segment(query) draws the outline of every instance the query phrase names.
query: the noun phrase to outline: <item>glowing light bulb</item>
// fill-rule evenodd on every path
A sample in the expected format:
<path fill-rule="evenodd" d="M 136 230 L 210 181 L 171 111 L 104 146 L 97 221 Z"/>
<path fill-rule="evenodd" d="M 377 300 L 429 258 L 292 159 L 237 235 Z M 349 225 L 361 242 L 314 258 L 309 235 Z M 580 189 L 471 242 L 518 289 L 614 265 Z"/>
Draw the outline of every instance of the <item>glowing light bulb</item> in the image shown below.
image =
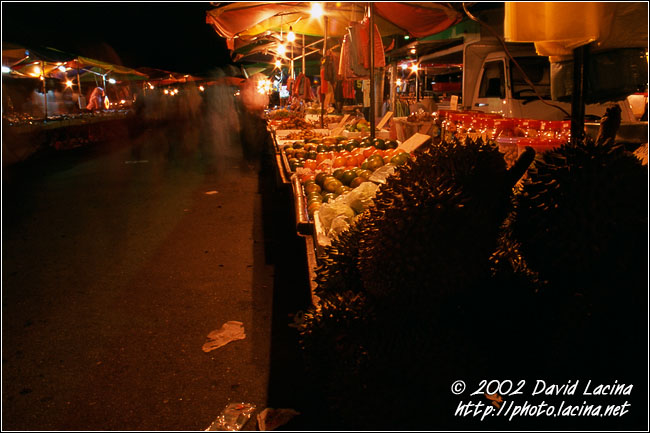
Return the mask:
<path fill-rule="evenodd" d="M 282 56 L 284 56 L 286 53 L 286 46 L 284 44 L 280 44 L 277 49 L 278 54 Z"/>
<path fill-rule="evenodd" d="M 395 83 L 397 87 L 398 86 L 401 86 L 402 84 L 402 83 L 401 79 L 397 79 Z"/>
<path fill-rule="evenodd" d="M 416 49 L 414 48 L 413 47 L 410 51 L 411 54 L 415 54 L 416 53 Z"/>
<path fill-rule="evenodd" d="M 112 78 L 108 79 L 108 82 L 111 84 L 115 84 L 116 82 L 116 80 Z"/>
<path fill-rule="evenodd" d="M 281 66 L 281 62 L 280 60 L 276 60 L 275 62 L 275 66 L 276 68 L 280 68 Z"/>
<path fill-rule="evenodd" d="M 67 80 L 66 83 L 66 87 L 70 87 L 71 88 L 73 86 L 73 82 L 71 80 Z"/>
<path fill-rule="evenodd" d="M 405 63 L 404 62 L 401 66 L 402 70 L 406 70 L 408 67 L 409 66 Z"/>
<path fill-rule="evenodd" d="M 10 73 L 11 71 L 12 70 L 8 67 L 3 65 L 2 68 L 2 73 Z"/>
<path fill-rule="evenodd" d="M 296 38 L 295 34 L 292 29 L 292 27 L 290 27 L 290 29 L 287 35 L 287 41 L 290 42 L 294 42 Z"/>
<path fill-rule="evenodd" d="M 36 76 L 41 74 L 41 70 L 39 66 L 34 66 L 33 71 L 33 75 Z"/>
<path fill-rule="evenodd" d="M 312 17 L 317 19 L 321 17 L 323 14 L 323 7 L 321 3 L 312 3 L 311 9 L 310 13 Z"/>
<path fill-rule="evenodd" d="M 67 70 L 65 66 L 59 66 L 58 69 L 60 72 L 66 72 L 66 70 Z"/>
<path fill-rule="evenodd" d="M 204 86 L 200 85 L 202 86 L 199 86 L 199 89 L 202 93 L 205 89 Z"/>
<path fill-rule="evenodd" d="M 417 72 L 418 70 L 419 69 L 417 64 L 413 64 L 411 67 L 411 68 L 413 72 Z"/>
<path fill-rule="evenodd" d="M 167 89 L 166 89 L 162 92 L 167 95 L 168 93 L 169 95 L 169 90 Z"/>

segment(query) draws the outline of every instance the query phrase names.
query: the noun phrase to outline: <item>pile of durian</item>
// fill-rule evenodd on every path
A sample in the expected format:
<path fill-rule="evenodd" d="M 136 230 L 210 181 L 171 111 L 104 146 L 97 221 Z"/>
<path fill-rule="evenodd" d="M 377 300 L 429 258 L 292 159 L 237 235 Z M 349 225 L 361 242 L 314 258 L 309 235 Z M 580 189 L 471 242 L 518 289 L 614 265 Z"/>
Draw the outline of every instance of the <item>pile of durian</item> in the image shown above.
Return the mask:
<path fill-rule="evenodd" d="M 578 361 L 581 371 L 600 372 L 599 367 L 612 362 L 606 351 L 612 347 L 630 357 L 636 353 L 637 332 L 615 338 L 628 327 L 641 325 L 647 300 L 647 167 L 612 141 L 599 145 L 588 139 L 575 145 L 566 145 L 540 155 L 528 147 L 510 170 L 494 143 L 470 140 L 431 143 L 379 188 L 374 205 L 328 247 L 315 277 L 320 304 L 307 312 L 298 332 L 315 391 L 320 392 L 329 414 L 344 428 L 421 429 L 434 409 L 438 425 L 458 426 L 458 419 L 453 417 L 456 400 L 450 399 L 449 388 L 456 378 L 477 384 L 481 378 L 540 376 L 555 368 L 568 375 L 568 360 Z M 393 409 L 406 405 L 414 409 L 408 418 Z"/>

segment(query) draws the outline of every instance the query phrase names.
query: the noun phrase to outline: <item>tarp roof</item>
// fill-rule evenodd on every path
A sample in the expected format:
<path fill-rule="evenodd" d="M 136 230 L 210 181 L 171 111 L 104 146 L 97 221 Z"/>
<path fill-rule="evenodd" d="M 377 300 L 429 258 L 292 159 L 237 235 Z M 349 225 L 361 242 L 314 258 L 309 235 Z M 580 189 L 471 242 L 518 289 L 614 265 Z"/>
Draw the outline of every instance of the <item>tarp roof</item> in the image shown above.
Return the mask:
<path fill-rule="evenodd" d="M 287 32 L 291 25 L 295 33 L 322 37 L 325 33 L 323 20 L 310 17 L 311 2 L 236 2 L 223 5 L 207 12 L 206 22 L 211 25 L 219 35 L 230 40 L 230 47 L 234 48 L 232 40 L 238 37 L 259 35 L 267 31 Z M 375 10 L 375 22 L 382 36 L 398 34 L 408 34 L 414 37 L 422 37 L 437 33 L 460 21 L 464 15 L 444 3 L 426 2 L 375 2 L 374 6 Z M 365 15 L 367 2 L 323 2 L 325 16 L 328 17 L 328 36 L 341 36 L 345 34 L 350 21 L 360 21 Z"/>

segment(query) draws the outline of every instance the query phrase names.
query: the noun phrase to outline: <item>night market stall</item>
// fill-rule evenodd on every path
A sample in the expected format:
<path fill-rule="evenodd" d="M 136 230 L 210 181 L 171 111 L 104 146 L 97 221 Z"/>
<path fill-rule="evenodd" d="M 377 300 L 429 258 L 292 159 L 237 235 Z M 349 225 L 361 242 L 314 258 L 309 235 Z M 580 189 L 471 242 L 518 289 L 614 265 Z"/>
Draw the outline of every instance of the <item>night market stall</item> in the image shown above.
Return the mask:
<path fill-rule="evenodd" d="M 453 380 L 461 378 L 478 394 L 473 404 L 497 408 L 521 401 L 503 384 L 531 387 L 539 377 L 569 385 L 577 382 L 620 383 L 642 387 L 647 356 L 646 318 L 647 312 L 647 155 L 630 153 L 644 143 L 623 143 L 616 137 L 621 121 L 620 105 L 630 93 L 647 91 L 647 53 L 642 62 L 635 58 L 615 57 L 631 78 L 613 84 L 611 76 L 592 88 L 591 100 L 574 93 L 572 109 L 563 120 L 506 117 L 504 112 L 484 112 L 458 97 L 469 87 L 506 102 L 505 87 L 478 84 L 485 75 L 463 83 L 449 106 L 433 111 L 407 112 L 413 123 L 426 123 L 428 128 L 397 137 L 394 130 L 382 138 L 376 125 L 378 109 L 372 110 L 368 119 L 346 117 L 325 127 L 322 105 L 319 123 L 291 105 L 267 112 L 279 180 L 294 196 L 296 231 L 305 238 L 314 306 L 298 322 L 299 336 L 321 411 L 332 428 L 478 428 L 480 420 L 465 413 Z M 209 11 L 207 19 L 238 54 L 266 52 L 283 61 L 296 59 L 280 47 L 289 33 L 323 36 L 320 53 L 326 65 L 329 47 L 340 47 L 338 75 L 344 75 L 346 38 L 356 31 L 357 20 L 377 23 L 376 32 L 367 31 L 368 77 L 377 65 L 385 65 L 384 50 L 369 49 L 384 37 L 394 34 L 422 38 L 435 35 L 458 23 L 471 21 L 479 39 L 430 44 L 431 51 L 414 51 L 463 70 L 465 48 L 490 32 L 467 4 L 457 8 L 429 3 L 322 3 L 318 20 L 311 18 L 309 3 L 232 3 Z M 644 420 L 644 409 L 622 419 L 521 418 L 518 428 L 633 425 Z M 603 112 L 595 135 L 584 134 L 584 104 L 597 101 L 617 102 Z M 445 17 L 434 26 L 419 30 L 426 8 Z M 603 31 L 586 39 L 598 45 L 607 25 L 585 17 L 586 26 Z M 647 397 L 640 391 L 626 398 L 638 409 L 647 407 Z M 633 48 L 647 50 L 647 5 L 646 22 Z M 619 10 L 602 11 L 606 17 L 631 16 L 625 3 Z M 600 57 L 588 67 L 601 72 L 611 60 Z M 493 378 L 509 378 L 493 388 L 480 387 Z M 506 28 L 525 22 L 506 13 Z M 410 49 L 392 53 L 396 59 L 409 57 Z M 537 90 L 524 71 L 522 78 L 533 93 Z M 501 14 L 501 35 L 491 37 L 505 46 Z M 300 60 L 305 61 L 307 44 L 302 43 Z M 574 71 L 586 71 L 576 57 Z M 296 88 L 305 98 L 309 84 Z M 575 89 L 585 85 L 574 75 Z M 558 15 L 549 12 L 549 20 L 558 22 Z M 504 47 L 504 62 L 512 58 Z"/>

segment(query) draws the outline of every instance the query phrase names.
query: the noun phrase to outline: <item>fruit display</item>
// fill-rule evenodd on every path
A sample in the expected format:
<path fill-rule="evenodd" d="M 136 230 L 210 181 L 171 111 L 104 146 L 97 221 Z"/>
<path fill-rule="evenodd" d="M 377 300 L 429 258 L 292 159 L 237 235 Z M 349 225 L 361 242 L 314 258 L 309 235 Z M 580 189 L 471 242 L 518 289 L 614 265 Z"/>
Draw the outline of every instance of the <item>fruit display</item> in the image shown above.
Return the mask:
<path fill-rule="evenodd" d="M 408 121 L 406 122 L 430 122 L 435 120 L 435 119 L 431 113 L 424 112 L 421 108 L 417 113 L 413 113 L 408 116 L 406 120 Z"/>
<path fill-rule="evenodd" d="M 398 142 L 391 142 L 387 144 L 384 140 L 376 139 L 372 143 L 368 138 L 361 140 L 347 140 L 342 138 L 314 140 L 304 144 L 296 142 L 282 150 L 287 156 L 290 169 L 296 173 L 304 190 L 305 204 L 308 216 L 313 219 L 316 211 L 322 210 L 322 221 L 327 237 L 332 229 L 336 233 L 346 229 L 355 216 L 361 213 L 371 205 L 377 185 L 370 179 L 378 169 L 388 164 L 397 166 L 405 164 L 410 158 L 409 154 L 396 147 Z M 341 196 L 347 197 L 339 200 Z"/>
<path fill-rule="evenodd" d="M 316 125 L 312 123 L 307 121 L 300 117 L 289 117 L 283 119 L 270 122 L 271 127 L 277 130 L 296 129 L 312 129 L 316 128 Z"/>
<path fill-rule="evenodd" d="M 302 140 L 307 141 L 316 138 L 322 138 L 327 136 L 323 133 L 314 131 L 313 129 L 306 129 L 300 131 L 292 132 L 283 137 L 283 139 L 288 140 Z"/>
<path fill-rule="evenodd" d="M 353 120 L 345 125 L 345 130 L 349 132 L 366 132 L 370 131 L 370 123 L 363 118 L 354 118 Z"/>
<path fill-rule="evenodd" d="M 279 120 L 287 118 L 298 117 L 300 116 L 300 113 L 293 111 L 292 111 L 285 109 L 278 109 L 270 111 L 267 115 L 267 118 L 271 120 Z"/>

